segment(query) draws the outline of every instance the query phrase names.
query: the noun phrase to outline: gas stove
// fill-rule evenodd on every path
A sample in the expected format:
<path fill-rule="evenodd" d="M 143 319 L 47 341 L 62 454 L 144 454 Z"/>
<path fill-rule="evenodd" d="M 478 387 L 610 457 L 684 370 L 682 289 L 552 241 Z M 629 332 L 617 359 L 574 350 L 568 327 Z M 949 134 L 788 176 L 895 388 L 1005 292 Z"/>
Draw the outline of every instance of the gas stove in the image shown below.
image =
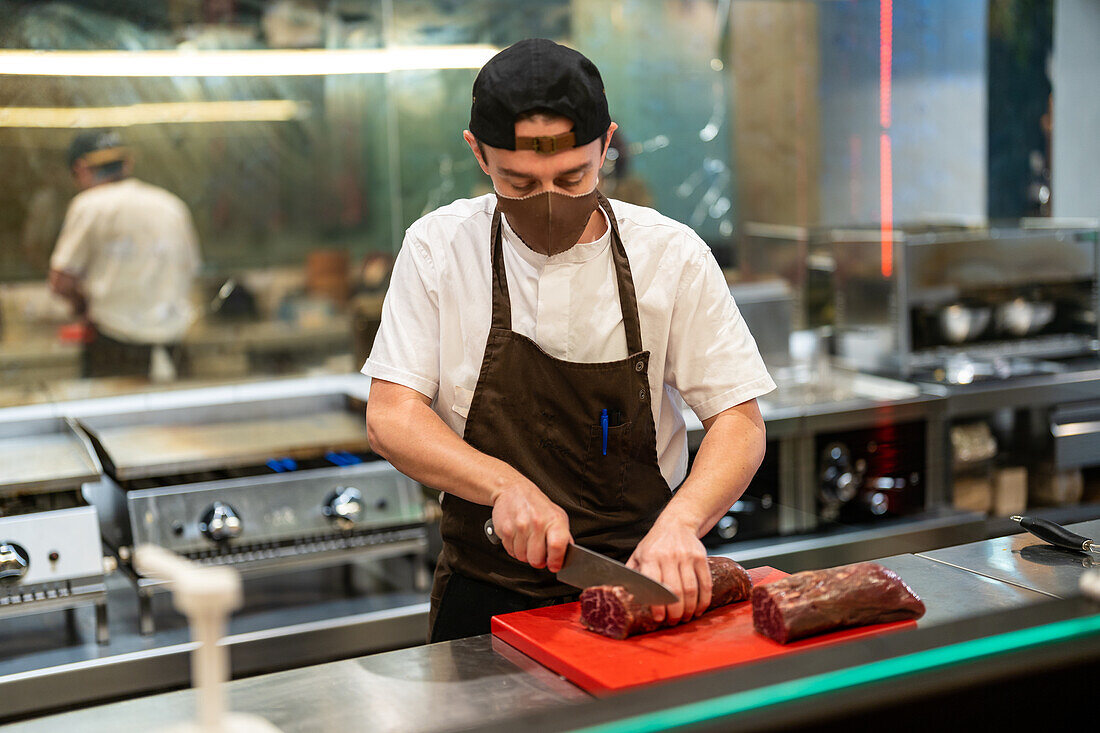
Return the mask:
<path fill-rule="evenodd" d="M 81 483 L 98 478 L 100 469 L 87 439 L 73 423 L 60 419 L 45 419 L 28 422 L 0 423 L 0 617 L 60 610 L 69 611 L 87 604 L 96 608 L 96 636 L 101 644 L 108 640 L 104 575 L 110 569 L 104 561 L 96 508 L 88 504 L 81 492 Z"/>
<path fill-rule="evenodd" d="M 152 633 L 151 597 L 161 583 L 137 574 L 129 563 L 132 548 L 149 541 L 203 564 L 235 566 L 245 577 L 297 568 L 345 565 L 355 559 L 424 554 L 428 548 L 420 486 L 369 451 L 362 403 L 341 393 L 316 396 L 178 408 L 150 413 L 89 417 L 81 420 L 104 464 L 105 478 L 85 488 L 104 517 L 103 536 L 134 581 L 141 601 L 141 631 Z"/>

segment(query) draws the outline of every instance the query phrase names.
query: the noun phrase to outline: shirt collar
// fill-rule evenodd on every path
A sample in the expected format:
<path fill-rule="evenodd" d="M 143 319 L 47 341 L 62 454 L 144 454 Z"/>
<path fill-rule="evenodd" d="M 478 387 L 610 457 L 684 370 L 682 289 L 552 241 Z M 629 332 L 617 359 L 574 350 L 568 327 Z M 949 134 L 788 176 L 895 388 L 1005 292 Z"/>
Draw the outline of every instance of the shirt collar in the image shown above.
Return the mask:
<path fill-rule="evenodd" d="M 505 216 L 501 213 L 503 237 L 512 247 L 520 257 L 533 266 L 541 268 L 546 265 L 580 263 L 587 261 L 601 254 L 608 246 L 610 242 L 611 230 L 607 215 L 601 207 L 596 209 L 604 219 L 605 233 L 598 238 L 590 242 L 579 242 L 567 250 L 550 256 L 536 252 L 526 245 L 511 228 Z"/>

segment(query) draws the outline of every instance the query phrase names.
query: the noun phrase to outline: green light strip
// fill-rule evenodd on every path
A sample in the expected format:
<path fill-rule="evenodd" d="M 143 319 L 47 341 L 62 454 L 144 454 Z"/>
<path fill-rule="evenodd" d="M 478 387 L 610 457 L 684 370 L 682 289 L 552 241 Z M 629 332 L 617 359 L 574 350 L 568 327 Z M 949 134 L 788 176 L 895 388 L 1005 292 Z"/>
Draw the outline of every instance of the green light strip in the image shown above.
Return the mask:
<path fill-rule="evenodd" d="M 1063 641 L 1100 632 L 1100 615 L 1082 617 L 968 641 L 898 657 L 719 697 L 595 726 L 578 729 L 577 733 L 653 733 L 741 713 L 756 709 L 892 678 L 1037 646 L 1056 641 Z"/>

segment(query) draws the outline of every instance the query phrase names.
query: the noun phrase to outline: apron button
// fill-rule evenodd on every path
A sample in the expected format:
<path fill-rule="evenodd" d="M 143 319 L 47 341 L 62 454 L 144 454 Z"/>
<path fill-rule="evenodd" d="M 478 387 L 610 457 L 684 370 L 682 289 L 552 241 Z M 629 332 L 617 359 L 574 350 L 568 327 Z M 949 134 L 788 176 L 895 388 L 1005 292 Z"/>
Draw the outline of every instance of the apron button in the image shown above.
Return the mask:
<path fill-rule="evenodd" d="M 637 372 L 641 372 L 644 368 L 644 361 L 640 361 L 636 363 L 635 368 Z"/>
<path fill-rule="evenodd" d="M 643 388 L 642 390 L 640 390 L 638 395 L 640 400 L 643 401 L 646 399 L 646 392 Z"/>

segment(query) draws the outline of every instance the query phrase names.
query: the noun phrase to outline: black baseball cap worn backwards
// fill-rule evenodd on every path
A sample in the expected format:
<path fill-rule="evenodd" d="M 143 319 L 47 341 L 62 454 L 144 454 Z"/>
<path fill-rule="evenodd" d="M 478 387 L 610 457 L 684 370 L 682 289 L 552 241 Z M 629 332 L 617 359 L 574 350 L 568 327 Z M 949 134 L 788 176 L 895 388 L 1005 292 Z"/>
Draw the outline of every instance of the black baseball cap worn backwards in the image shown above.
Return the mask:
<path fill-rule="evenodd" d="M 71 169 L 78 160 L 85 160 L 88 165 L 93 167 L 107 164 L 125 159 L 128 153 L 117 133 L 111 130 L 94 130 L 80 133 L 72 140 L 67 153 L 67 161 Z"/>
<path fill-rule="evenodd" d="M 474 82 L 469 130 L 478 140 L 492 147 L 511 150 L 531 150 L 547 154 L 588 144 L 605 133 L 611 122 L 603 83 L 597 67 L 581 53 L 546 39 L 524 39 L 499 52 L 482 67 Z M 574 121 L 572 131 L 557 136 L 516 137 L 514 125 L 517 116 L 534 109 L 547 109 Z"/>

